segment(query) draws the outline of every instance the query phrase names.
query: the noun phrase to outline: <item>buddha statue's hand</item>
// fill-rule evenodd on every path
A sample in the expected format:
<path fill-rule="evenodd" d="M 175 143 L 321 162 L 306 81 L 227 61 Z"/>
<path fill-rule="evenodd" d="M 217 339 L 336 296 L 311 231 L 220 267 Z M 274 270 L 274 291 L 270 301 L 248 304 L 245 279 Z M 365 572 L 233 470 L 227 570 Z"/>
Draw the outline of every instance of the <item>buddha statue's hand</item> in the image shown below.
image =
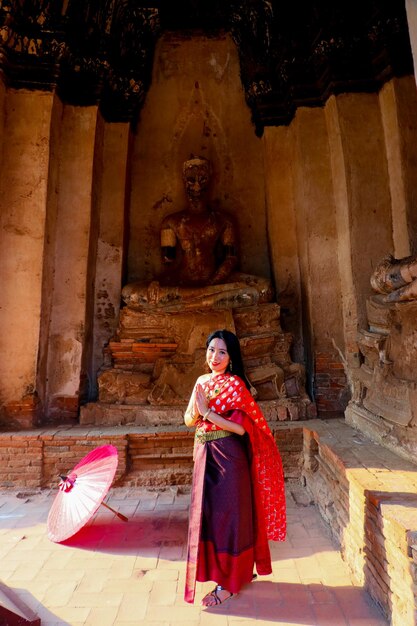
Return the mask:
<path fill-rule="evenodd" d="M 225 260 L 211 277 L 208 282 L 208 285 L 213 285 L 222 284 L 226 282 L 230 275 L 233 270 L 237 264 L 237 256 L 228 256 Z"/>

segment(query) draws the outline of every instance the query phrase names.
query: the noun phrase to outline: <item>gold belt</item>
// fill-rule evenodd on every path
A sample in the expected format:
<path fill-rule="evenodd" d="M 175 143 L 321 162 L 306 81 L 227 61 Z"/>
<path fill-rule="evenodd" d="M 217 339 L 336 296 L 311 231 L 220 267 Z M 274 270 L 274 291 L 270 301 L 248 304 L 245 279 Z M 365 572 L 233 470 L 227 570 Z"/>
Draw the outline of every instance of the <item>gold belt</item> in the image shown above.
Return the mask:
<path fill-rule="evenodd" d="M 224 430 L 205 431 L 197 430 L 196 429 L 195 438 L 199 443 L 203 444 L 207 442 L 207 441 L 211 441 L 227 437 L 233 434 L 232 432 Z"/>

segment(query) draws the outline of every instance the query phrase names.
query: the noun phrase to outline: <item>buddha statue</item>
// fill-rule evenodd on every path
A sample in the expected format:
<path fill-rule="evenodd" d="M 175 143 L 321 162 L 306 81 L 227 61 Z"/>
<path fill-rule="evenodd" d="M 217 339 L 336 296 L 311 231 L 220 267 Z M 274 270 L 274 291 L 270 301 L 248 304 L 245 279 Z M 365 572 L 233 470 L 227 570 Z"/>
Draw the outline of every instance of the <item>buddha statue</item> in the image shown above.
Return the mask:
<path fill-rule="evenodd" d="M 236 227 L 232 216 L 224 212 L 212 210 L 207 200 L 211 175 L 210 161 L 201 157 L 194 157 L 183 163 L 183 179 L 186 195 L 187 205 L 184 209 L 169 215 L 164 219 L 161 226 L 160 241 L 164 271 L 160 277 L 148 284 L 137 282 L 126 285 L 122 291 L 122 298 L 129 308 L 146 311 L 151 310 L 165 312 L 203 308 L 233 308 L 270 302 L 273 294 L 272 286 L 269 280 L 235 271 L 238 264 Z"/>
<path fill-rule="evenodd" d="M 294 419 L 305 416 L 311 404 L 304 390 L 304 371 L 302 366 L 291 362 L 289 352 L 291 341 L 288 333 L 283 333 L 280 324 L 280 307 L 273 300 L 271 280 L 238 272 L 238 241 L 236 225 L 232 216 L 225 212 L 213 209 L 208 201 L 211 172 L 209 160 L 194 156 L 183 164 L 183 179 L 187 204 L 183 209 L 168 215 L 161 221 L 160 242 L 163 271 L 150 283 L 138 282 L 127 284 L 122 291 L 122 298 L 127 306 L 121 308 L 118 329 L 111 348 L 116 367 L 102 373 L 99 378 L 100 400 L 105 403 L 144 404 L 167 406 L 182 405 L 188 398 L 196 377 L 204 368 L 205 350 L 201 348 L 202 340 L 215 328 L 228 328 L 241 337 L 242 352 L 247 373 L 257 391 L 259 399 L 280 401 L 280 411 Z M 155 420 L 155 425 L 159 424 L 159 413 L 142 414 L 140 419 Z"/>

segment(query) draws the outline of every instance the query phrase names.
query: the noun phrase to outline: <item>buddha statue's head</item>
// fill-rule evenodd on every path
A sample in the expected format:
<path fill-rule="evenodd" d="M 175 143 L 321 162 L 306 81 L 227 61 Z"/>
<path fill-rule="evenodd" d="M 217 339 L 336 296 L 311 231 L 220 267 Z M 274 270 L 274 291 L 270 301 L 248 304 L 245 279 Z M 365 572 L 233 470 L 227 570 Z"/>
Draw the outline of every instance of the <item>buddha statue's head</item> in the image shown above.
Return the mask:
<path fill-rule="evenodd" d="M 191 200 L 198 199 L 205 194 L 208 189 L 211 175 L 211 169 L 210 162 L 203 157 L 193 157 L 183 163 L 183 177 L 186 193 Z"/>

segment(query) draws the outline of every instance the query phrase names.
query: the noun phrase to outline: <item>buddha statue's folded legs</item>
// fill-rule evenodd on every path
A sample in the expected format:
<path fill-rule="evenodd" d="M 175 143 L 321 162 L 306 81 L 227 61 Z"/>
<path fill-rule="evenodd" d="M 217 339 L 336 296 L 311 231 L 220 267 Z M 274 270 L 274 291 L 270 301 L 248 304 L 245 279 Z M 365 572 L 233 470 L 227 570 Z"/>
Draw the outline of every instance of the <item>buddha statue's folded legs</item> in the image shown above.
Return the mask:
<path fill-rule="evenodd" d="M 122 291 L 122 298 L 128 307 L 138 310 L 152 310 L 168 312 L 206 308 L 236 308 L 250 306 L 272 301 L 273 291 L 271 282 L 267 279 L 240 273 L 235 273 L 231 275 L 231 282 L 224 284 L 200 287 L 196 286 L 191 287 L 181 286 L 165 286 L 156 281 L 146 284 L 140 282 L 127 284 Z"/>

